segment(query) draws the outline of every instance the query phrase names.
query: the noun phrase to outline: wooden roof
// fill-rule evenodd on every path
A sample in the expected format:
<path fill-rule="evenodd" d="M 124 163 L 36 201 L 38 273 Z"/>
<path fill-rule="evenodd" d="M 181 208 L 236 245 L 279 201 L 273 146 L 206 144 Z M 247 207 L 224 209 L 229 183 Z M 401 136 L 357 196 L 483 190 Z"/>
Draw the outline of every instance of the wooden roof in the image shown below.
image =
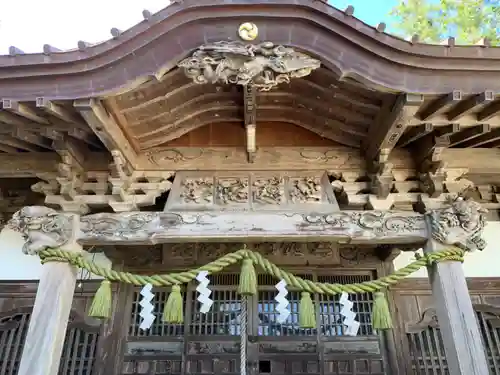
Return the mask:
<path fill-rule="evenodd" d="M 153 15 L 146 11 L 144 21 L 126 31 L 112 30 L 113 39 L 92 46 L 80 41 L 76 50 L 62 51 L 46 45 L 42 54 L 25 54 L 13 47 L 9 56 L 0 56 L 0 93 L 13 100 L 33 100 L 38 96 L 52 99 L 72 99 L 107 95 L 153 77 L 160 77 L 194 49 L 206 42 L 235 39 L 238 25 L 242 22 L 256 22 L 260 31 L 256 43 L 267 40 L 306 51 L 321 60 L 323 64 L 344 79 L 350 78 L 383 90 L 430 94 L 445 94 L 457 89 L 469 94 L 490 90 L 500 91 L 500 49 L 483 45 L 469 46 L 419 44 L 397 38 L 365 24 L 352 16 L 351 10 L 344 12 L 320 1 L 302 0 L 271 0 L 267 1 L 227 0 L 196 1 L 182 0 Z"/>
<path fill-rule="evenodd" d="M 403 178 L 418 178 L 423 173 L 437 180 L 443 176 L 441 153 L 450 161 L 459 157 L 464 169 L 475 163 L 468 172 L 479 170 L 475 160 L 462 157 L 461 148 L 500 148 L 500 49 L 485 44 L 476 46 L 428 45 L 400 39 L 384 33 L 382 27 L 373 28 L 352 17 L 351 7 L 343 12 L 319 1 L 301 0 L 216 0 L 204 1 L 182 0 L 153 15 L 145 11 L 144 21 L 126 31 L 112 30 L 112 39 L 96 45 L 79 42 L 78 49 L 63 52 L 47 45 L 41 54 L 25 54 L 13 47 L 9 56 L 0 56 L 0 177 L 37 177 L 49 183 L 37 184 L 36 191 L 57 198 L 58 204 L 78 204 L 73 197 L 92 192 L 84 202 L 105 206 L 112 195 L 114 209 L 128 209 L 126 196 L 135 196 L 136 191 L 151 191 L 140 203 L 144 205 L 158 198 L 152 190 L 166 191 L 172 173 L 185 167 L 188 158 L 167 157 L 159 164 L 155 152 L 192 146 L 181 139 L 208 125 L 219 126 L 217 131 L 224 134 L 231 123 L 239 128 L 238 142 L 216 146 L 248 151 L 249 162 L 253 158 L 247 130 L 248 94 L 240 84 L 195 84 L 177 65 L 201 46 L 220 41 L 238 42 L 238 27 L 243 22 L 255 22 L 260 34 L 253 44 L 269 41 L 295 50 L 321 62 L 321 66 L 310 74 L 281 84 L 269 91 L 255 92 L 257 139 L 260 129 L 273 128 L 275 140 L 255 145 L 262 150 L 281 146 L 279 132 L 298 132 L 296 125 L 320 136 L 313 142 L 301 139 L 289 147 L 316 147 L 347 146 L 338 152 L 349 154 L 353 150 L 367 162 L 352 168 L 364 170 L 376 187 L 357 190 L 375 192 L 381 198 L 392 192 L 392 167 L 402 154 L 388 156 L 396 147 L 414 162 L 405 164 L 417 174 Z M 500 176 L 500 168 L 492 164 L 488 172 Z M 367 176 L 357 176 L 353 184 L 364 184 Z M 261 157 L 254 166 L 268 167 Z M 233 157 L 243 164 L 248 162 L 239 155 Z M 207 142 L 196 147 L 217 147 Z M 489 159 L 482 153 L 477 153 L 483 161 Z"/>

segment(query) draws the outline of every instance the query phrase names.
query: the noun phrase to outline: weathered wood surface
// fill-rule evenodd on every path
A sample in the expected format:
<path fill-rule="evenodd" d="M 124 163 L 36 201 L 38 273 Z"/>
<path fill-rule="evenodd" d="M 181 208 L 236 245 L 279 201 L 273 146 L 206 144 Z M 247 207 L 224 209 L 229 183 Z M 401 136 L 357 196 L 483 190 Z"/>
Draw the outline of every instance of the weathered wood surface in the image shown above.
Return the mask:
<path fill-rule="evenodd" d="M 423 215 L 411 212 L 381 211 L 338 211 L 327 214 L 310 214 L 263 212 L 221 212 L 213 213 L 207 212 L 137 212 L 108 214 L 104 213 L 80 217 L 79 227 L 75 234 L 80 244 L 150 244 L 174 242 L 225 241 L 243 240 L 248 241 L 324 241 L 359 244 L 364 243 L 412 243 L 425 241 L 428 235 Z M 24 208 L 13 216 L 10 225 L 23 233 L 27 240 L 24 251 L 29 254 L 35 254 L 41 249 L 59 247 L 66 243 L 72 232 L 69 216 L 41 206 L 33 206 Z"/>
<path fill-rule="evenodd" d="M 49 262 L 43 266 L 43 272 L 40 280 L 22 355 L 18 375 L 58 375 L 59 367 L 69 319 L 77 277 L 77 269 L 66 263 Z M 70 236 L 62 247 L 64 250 L 75 251 L 82 251 L 81 246 L 76 244 L 74 236 Z M 78 218 L 67 217 L 69 226 L 76 224 Z"/>
<path fill-rule="evenodd" d="M 489 375 L 489 369 L 479 327 L 469 294 L 466 280 L 461 262 L 439 262 L 428 268 L 433 296 L 436 302 L 436 309 L 444 345 L 449 373 L 456 375 Z M 426 223 L 432 236 L 424 248 L 425 254 L 448 249 L 449 242 L 467 244 L 469 248 L 482 248 L 486 245 L 480 236 L 484 227 L 484 218 L 477 206 L 474 212 L 474 206 L 458 206 L 452 211 L 434 211 L 427 215 Z M 451 218 L 454 213 L 460 224 L 454 228 L 443 228 L 444 224 Z M 458 228 L 471 228 L 466 233 Z"/>

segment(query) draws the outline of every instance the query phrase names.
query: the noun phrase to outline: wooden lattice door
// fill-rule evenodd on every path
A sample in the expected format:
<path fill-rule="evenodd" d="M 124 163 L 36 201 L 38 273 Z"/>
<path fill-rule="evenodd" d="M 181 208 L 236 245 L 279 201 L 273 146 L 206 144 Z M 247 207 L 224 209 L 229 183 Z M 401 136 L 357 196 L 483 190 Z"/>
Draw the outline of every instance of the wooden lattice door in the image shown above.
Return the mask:
<path fill-rule="evenodd" d="M 285 324 L 277 324 L 275 279 L 266 275 L 258 275 L 259 295 L 247 299 L 248 320 L 247 325 L 247 375 L 303 375 L 307 374 L 318 375 L 384 375 L 384 363 L 379 338 L 372 330 L 370 321 L 372 300 L 369 294 L 352 296 L 361 326 L 359 337 L 344 337 L 338 298 L 322 298 L 315 296 L 319 329 L 304 330 L 299 327 L 299 307 L 300 293 L 291 289 L 289 295 L 291 315 Z M 132 323 L 129 330 L 122 374 L 218 375 L 240 375 L 241 313 L 242 303 L 237 291 L 239 274 L 218 274 L 210 276 L 211 297 L 215 302 L 207 314 L 200 314 L 195 283 L 189 284 L 183 292 L 185 304 L 185 322 L 181 325 L 170 325 L 163 322 L 161 316 L 169 291 L 165 289 L 156 289 L 154 303 L 157 317 L 150 330 L 142 331 L 138 328 L 140 323 L 139 289 L 135 291 L 132 304 Z M 365 274 L 345 276 L 325 276 L 308 274 L 303 277 L 324 282 L 350 283 L 368 280 L 371 275 Z"/>
<path fill-rule="evenodd" d="M 217 375 L 223 374 L 236 375 L 240 372 L 239 362 L 240 356 L 240 297 L 237 292 L 237 286 L 239 282 L 239 274 L 220 274 L 210 276 L 210 287 L 214 303 L 209 313 L 201 314 L 199 310 L 199 304 L 196 298 L 195 283 L 190 283 L 183 292 L 184 302 L 185 322 L 181 325 L 173 325 L 163 322 L 161 316 L 165 302 L 168 297 L 169 290 L 165 288 L 154 290 L 155 296 L 154 300 L 156 319 L 151 329 L 144 331 L 139 329 L 141 319 L 139 315 L 140 309 L 139 303 L 140 299 L 139 290 L 135 290 L 132 305 L 132 318 L 128 336 L 122 374 L 142 374 L 157 375 L 161 374 L 178 375 L 190 374 Z"/>
<path fill-rule="evenodd" d="M 263 375 L 267 374 L 278 375 L 303 375 L 307 374 L 328 375 L 381 375 L 385 374 L 383 350 L 380 344 L 379 336 L 372 330 L 371 321 L 372 298 L 370 293 L 349 296 L 354 303 L 354 309 L 361 324 L 358 337 L 345 337 L 338 297 L 314 296 L 317 310 L 317 329 L 300 329 L 299 324 L 299 310 L 300 292 L 290 288 L 288 296 L 291 314 L 288 320 L 281 324 L 277 323 L 274 297 L 276 296 L 276 280 L 266 275 L 259 275 L 259 293 L 257 298 L 253 300 L 251 310 L 253 311 L 249 347 L 249 364 L 252 375 Z M 321 282 L 338 283 L 353 283 L 369 280 L 372 275 L 360 273 L 356 275 L 337 275 L 305 274 L 300 277 Z"/>
<path fill-rule="evenodd" d="M 420 322 L 408 324 L 406 330 L 406 336 L 408 341 L 411 364 L 411 372 L 416 375 L 450 375 L 446 359 L 445 349 L 440 330 L 435 309 L 430 308 L 423 312 Z M 475 304 L 474 307 L 480 328 L 481 336 L 485 349 L 491 375 L 500 375 L 500 308 L 494 306 L 483 304 Z"/>
<path fill-rule="evenodd" d="M 85 323 L 72 311 L 69 323 L 60 364 L 59 375 L 91 375 L 96 353 L 98 339 L 99 337 L 99 324 L 91 325 Z M 0 319 L 0 375 L 16 375 L 18 372 L 26 336 L 29 325 L 30 314 L 32 307 L 6 313 Z"/>

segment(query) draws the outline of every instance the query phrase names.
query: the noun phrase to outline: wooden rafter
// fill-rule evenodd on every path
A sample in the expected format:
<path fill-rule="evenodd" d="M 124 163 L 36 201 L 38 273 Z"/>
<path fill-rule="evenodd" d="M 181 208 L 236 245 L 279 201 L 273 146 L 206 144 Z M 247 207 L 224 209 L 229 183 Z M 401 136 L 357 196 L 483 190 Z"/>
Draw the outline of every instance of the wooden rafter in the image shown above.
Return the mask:
<path fill-rule="evenodd" d="M 491 126 L 487 124 L 483 124 L 481 125 L 473 126 L 466 129 L 460 132 L 453 134 L 449 136 L 450 142 L 449 148 L 463 144 L 491 131 Z"/>
<path fill-rule="evenodd" d="M 433 124 L 429 123 L 419 125 L 415 126 L 410 129 L 399 139 L 398 146 L 401 147 L 405 147 L 421 138 L 430 133 L 434 130 Z"/>
<path fill-rule="evenodd" d="M 456 90 L 450 93 L 440 97 L 432 101 L 424 107 L 417 113 L 417 117 L 422 121 L 426 121 L 433 117 L 446 112 L 453 106 L 459 104 L 462 100 L 463 95 L 461 91 Z"/>
<path fill-rule="evenodd" d="M 77 125 L 80 127 L 86 127 L 86 126 L 82 118 L 75 113 L 67 109 L 62 106 L 55 103 L 54 102 L 42 97 L 36 98 L 36 107 L 42 109 L 49 114 L 65 122 L 70 124 Z"/>
<path fill-rule="evenodd" d="M 80 113 L 90 127 L 109 151 L 120 150 L 126 159 L 133 165 L 135 165 L 137 155 L 136 151 L 120 127 L 99 101 L 91 98 L 74 101 L 74 106 Z"/>
<path fill-rule="evenodd" d="M 8 111 L 28 120 L 41 124 L 49 124 L 49 121 L 45 118 L 36 113 L 36 112 L 25 104 L 24 103 L 20 103 L 14 100 L 3 98 L 1 104 L 2 110 Z"/>
<path fill-rule="evenodd" d="M 363 148 L 366 150 L 365 155 L 368 160 L 374 160 L 383 149 L 387 149 L 392 150 L 396 145 L 406 128 L 408 118 L 413 117 L 416 112 L 423 101 L 423 97 L 419 95 L 402 94 L 397 96 L 395 100 L 387 100 L 385 104 L 369 130 Z"/>
<path fill-rule="evenodd" d="M 480 147 L 489 147 L 488 144 L 494 142 L 495 142 L 500 139 L 500 128 L 496 128 L 492 130 L 476 137 L 460 144 L 461 147 L 465 148 Z"/>
<path fill-rule="evenodd" d="M 447 112 L 446 116 L 449 121 L 455 121 L 477 110 L 492 102 L 495 98 L 493 91 L 485 91 L 481 93 L 472 96 L 467 99 L 460 102 L 453 107 Z"/>

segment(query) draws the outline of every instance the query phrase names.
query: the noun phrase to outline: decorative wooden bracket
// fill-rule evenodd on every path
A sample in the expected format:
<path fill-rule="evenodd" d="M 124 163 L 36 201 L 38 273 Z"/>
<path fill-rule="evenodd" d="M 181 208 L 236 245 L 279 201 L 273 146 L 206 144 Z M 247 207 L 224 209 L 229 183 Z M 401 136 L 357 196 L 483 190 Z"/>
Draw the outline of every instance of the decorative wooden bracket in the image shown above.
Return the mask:
<path fill-rule="evenodd" d="M 432 135 L 425 136 L 421 142 L 417 142 L 415 151 L 418 152 L 416 158 L 422 190 L 428 194 L 432 198 L 438 198 L 443 192 L 444 182 L 446 177 L 445 170 L 446 164 L 442 161 L 441 157 L 443 150 L 449 147 L 450 143 L 450 139 L 448 135 L 436 137 Z"/>
<path fill-rule="evenodd" d="M 401 94 L 394 100 L 387 100 L 379 114 L 369 130 L 367 140 L 364 146 L 366 151 L 365 155 L 368 163 L 368 168 L 372 177 L 372 189 L 378 198 L 386 198 L 390 193 L 393 181 L 392 170 L 393 165 L 388 162 L 389 155 L 403 134 L 410 119 L 413 118 L 419 107 L 423 101 L 423 96 L 417 95 Z"/>

